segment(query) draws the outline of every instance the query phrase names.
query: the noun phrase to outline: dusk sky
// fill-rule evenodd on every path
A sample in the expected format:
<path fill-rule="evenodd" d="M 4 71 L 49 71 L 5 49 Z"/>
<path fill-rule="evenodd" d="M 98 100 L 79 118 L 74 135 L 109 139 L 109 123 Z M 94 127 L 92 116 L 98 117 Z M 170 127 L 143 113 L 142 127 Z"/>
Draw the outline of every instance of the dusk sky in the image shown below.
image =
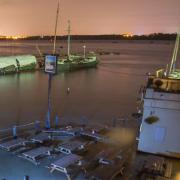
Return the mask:
<path fill-rule="evenodd" d="M 60 0 L 60 14 L 58 28 L 58 35 L 66 34 L 67 24 L 68 19 L 70 19 L 72 23 L 72 34 L 119 34 L 129 32 L 135 34 L 147 34 L 155 32 L 162 32 L 167 33 L 176 32 L 180 26 L 180 0 Z M 0 35 L 52 35 L 54 32 L 54 28 L 57 5 L 57 0 L 0 0 Z"/>

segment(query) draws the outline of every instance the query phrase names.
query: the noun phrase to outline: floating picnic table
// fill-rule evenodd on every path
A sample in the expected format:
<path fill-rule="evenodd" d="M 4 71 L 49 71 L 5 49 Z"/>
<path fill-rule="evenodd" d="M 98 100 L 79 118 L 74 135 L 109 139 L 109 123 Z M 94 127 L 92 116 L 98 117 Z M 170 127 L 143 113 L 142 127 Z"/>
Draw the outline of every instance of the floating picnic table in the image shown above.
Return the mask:
<path fill-rule="evenodd" d="M 39 134 L 38 134 L 32 137 L 31 140 L 31 141 L 35 142 L 42 143 L 45 141 L 50 139 L 49 134 L 47 133 L 41 133 Z"/>
<path fill-rule="evenodd" d="M 28 142 L 26 139 L 20 138 L 16 138 L 18 139 L 13 139 L 6 142 L 0 144 L 0 148 L 4 149 L 8 151 L 9 151 L 19 146 L 27 144 L 25 143 Z"/>
<path fill-rule="evenodd" d="M 51 163 L 51 171 L 50 171 L 51 173 L 55 170 L 59 171 L 66 174 L 68 173 L 67 168 L 69 166 L 74 164 L 80 160 L 81 160 L 81 156 L 75 155 L 76 154 L 72 154 L 65 156 L 61 158 L 53 163 Z"/>
<path fill-rule="evenodd" d="M 83 136 L 84 136 L 98 140 L 102 140 L 105 138 L 103 136 L 99 134 L 94 132 L 94 133 L 87 131 L 83 131 L 79 134 Z"/>
<path fill-rule="evenodd" d="M 45 146 L 37 148 L 36 148 L 29 151 L 23 153 L 22 156 L 24 158 L 32 162 L 37 164 L 37 160 L 38 158 L 43 156 L 44 155 L 48 155 L 52 154 L 50 153 L 52 150 L 52 148 L 50 147 L 43 147 Z"/>
<path fill-rule="evenodd" d="M 78 128 L 69 128 L 71 129 L 64 128 L 56 129 L 44 130 L 43 132 L 47 133 L 56 134 L 60 134 L 70 136 L 76 136 L 77 135 L 82 131 L 81 128 L 77 127 Z"/>
<path fill-rule="evenodd" d="M 60 145 L 57 149 L 61 152 L 66 154 L 70 154 L 77 149 L 79 149 L 86 144 L 85 142 L 75 141 L 70 141 L 72 142 L 68 142 L 61 144 Z"/>

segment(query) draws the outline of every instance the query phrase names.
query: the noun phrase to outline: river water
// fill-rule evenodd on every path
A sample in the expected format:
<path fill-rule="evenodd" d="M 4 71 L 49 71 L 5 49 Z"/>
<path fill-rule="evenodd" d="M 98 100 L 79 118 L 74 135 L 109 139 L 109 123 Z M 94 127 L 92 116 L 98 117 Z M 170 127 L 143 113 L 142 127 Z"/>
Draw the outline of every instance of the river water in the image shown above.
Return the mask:
<path fill-rule="evenodd" d="M 146 72 L 153 72 L 159 68 L 163 68 L 170 62 L 173 48 L 173 42 L 161 41 L 98 41 L 89 41 L 85 42 L 79 41 L 72 42 L 72 52 L 82 52 L 84 43 L 87 45 L 87 51 L 103 52 L 111 52 L 111 54 L 98 56 L 100 63 L 98 68 L 91 69 L 59 74 L 53 77 L 52 86 L 52 115 L 52 122 L 56 114 L 61 118 L 70 121 L 80 120 L 84 115 L 91 122 L 98 122 L 102 123 L 107 122 L 111 122 L 114 117 L 124 117 L 131 116 L 132 113 L 136 111 L 136 102 L 140 86 L 146 83 Z M 23 73 L 14 75 L 0 76 L 0 129 L 2 128 L 9 127 L 15 124 L 19 124 L 36 121 L 37 120 L 43 121 L 45 118 L 47 110 L 47 100 L 48 76 L 42 72 L 34 72 L 32 73 Z M 44 41 L 27 41 L 23 42 L 17 41 L 10 42 L 6 41 L 2 41 L 0 44 L 0 55 L 29 54 L 37 54 L 36 45 L 38 45 L 42 53 L 51 52 L 52 46 L 52 42 Z M 57 51 L 61 53 L 66 53 L 66 42 L 57 42 Z M 70 89 L 70 93 L 66 94 L 68 86 Z"/>
<path fill-rule="evenodd" d="M 138 92 L 141 85 L 145 84 L 147 72 L 153 72 L 157 69 L 165 67 L 167 63 L 170 63 L 172 52 L 174 46 L 173 42 L 161 41 L 112 41 L 89 41 L 85 43 L 87 47 L 87 51 L 103 52 L 111 52 L 111 54 L 98 56 L 100 63 L 97 68 L 66 73 L 59 74 L 53 77 L 52 86 L 52 110 L 51 119 L 53 120 L 56 114 L 61 118 L 60 122 L 64 120 L 71 121 L 76 121 L 85 116 L 89 122 L 97 123 L 111 123 L 114 117 L 131 117 L 131 114 L 136 111 Z M 16 124 L 22 124 L 39 120 L 43 122 L 45 118 L 47 110 L 47 100 L 48 76 L 42 72 L 34 72 L 32 73 L 23 73 L 14 75 L 0 76 L 0 129 L 6 128 Z M 28 174 L 32 180 L 47 180 L 67 179 L 56 172 L 52 174 L 46 169 L 42 167 L 37 168 L 28 162 L 22 161 L 10 154 L 0 151 L 0 156 L 1 160 L 0 167 L 0 178 L 6 178 L 10 180 L 17 180 L 22 179 L 24 175 Z M 37 54 L 36 47 L 37 43 L 42 53 L 51 52 L 52 46 L 52 42 L 42 41 L 33 41 L 23 42 L 15 41 L 11 42 L 3 41 L 0 44 L 0 55 L 29 54 Z M 77 41 L 72 43 L 72 51 L 82 53 L 84 42 Z M 67 47 L 65 42 L 58 42 L 57 47 L 57 51 L 61 53 L 65 53 Z M 67 94 L 68 86 L 71 93 Z"/>

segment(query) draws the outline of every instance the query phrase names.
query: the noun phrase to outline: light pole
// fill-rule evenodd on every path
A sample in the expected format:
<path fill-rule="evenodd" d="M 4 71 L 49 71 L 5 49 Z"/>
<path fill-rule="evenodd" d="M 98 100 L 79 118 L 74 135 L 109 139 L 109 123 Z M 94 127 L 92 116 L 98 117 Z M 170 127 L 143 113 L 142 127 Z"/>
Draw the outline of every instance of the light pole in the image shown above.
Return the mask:
<path fill-rule="evenodd" d="M 84 50 L 84 60 L 86 57 L 86 45 L 83 46 Z"/>

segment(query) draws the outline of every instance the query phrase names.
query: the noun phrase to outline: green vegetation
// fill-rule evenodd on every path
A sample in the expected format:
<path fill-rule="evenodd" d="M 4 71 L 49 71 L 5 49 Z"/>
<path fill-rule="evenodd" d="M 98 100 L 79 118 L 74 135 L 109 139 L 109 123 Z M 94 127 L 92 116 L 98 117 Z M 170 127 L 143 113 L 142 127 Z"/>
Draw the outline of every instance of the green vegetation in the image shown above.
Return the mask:
<path fill-rule="evenodd" d="M 155 82 L 155 84 L 158 89 L 163 85 L 163 81 L 162 81 L 159 79 L 158 78 Z"/>
<path fill-rule="evenodd" d="M 157 116 L 150 116 L 146 118 L 145 121 L 146 123 L 151 124 L 155 123 L 160 120 L 159 119 Z"/>

